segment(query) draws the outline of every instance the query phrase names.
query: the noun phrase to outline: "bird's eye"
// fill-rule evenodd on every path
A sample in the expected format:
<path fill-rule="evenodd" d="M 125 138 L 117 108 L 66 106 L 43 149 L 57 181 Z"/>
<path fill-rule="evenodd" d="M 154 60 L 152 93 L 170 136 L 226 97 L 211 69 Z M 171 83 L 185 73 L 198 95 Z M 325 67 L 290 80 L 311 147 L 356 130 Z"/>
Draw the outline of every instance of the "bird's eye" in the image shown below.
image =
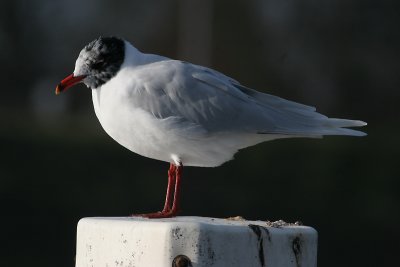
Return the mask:
<path fill-rule="evenodd" d="M 104 65 L 104 61 L 98 61 L 93 63 L 92 62 L 91 67 L 93 69 L 101 69 Z"/>

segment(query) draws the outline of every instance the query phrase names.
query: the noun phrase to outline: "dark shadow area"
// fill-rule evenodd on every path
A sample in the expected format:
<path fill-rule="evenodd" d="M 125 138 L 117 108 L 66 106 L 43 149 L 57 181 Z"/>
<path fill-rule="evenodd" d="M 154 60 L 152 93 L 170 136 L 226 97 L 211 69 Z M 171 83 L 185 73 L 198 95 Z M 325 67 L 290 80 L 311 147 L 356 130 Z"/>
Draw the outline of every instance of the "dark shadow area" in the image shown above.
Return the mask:
<path fill-rule="evenodd" d="M 105 134 L 94 114 L 89 89 L 79 86 L 59 96 L 54 96 L 54 89 L 60 80 L 72 72 L 77 55 L 84 45 L 100 35 L 119 35 L 129 40 L 140 50 L 209 66 L 231 76 L 249 87 L 313 106 L 328 116 L 364 120 L 370 124 L 362 129 L 369 134 L 365 137 L 329 137 L 322 139 L 294 139 L 269 142 L 243 150 L 231 161 L 218 168 L 184 168 L 182 215 L 226 217 L 239 215 L 248 219 L 300 221 L 317 229 L 319 236 L 319 266 L 394 266 L 397 261 L 400 215 L 400 173 L 397 165 L 400 157 L 399 98 L 399 6 L 396 1 L 273 1 L 251 0 L 192 3 L 196 8 L 181 1 L 54 1 L 8 1 L 0 2 L 0 179 L 2 266 L 47 266 L 74 267 L 76 224 L 80 218 L 94 216 L 120 216 L 162 209 L 167 179 L 168 164 L 139 156 L 120 146 Z"/>

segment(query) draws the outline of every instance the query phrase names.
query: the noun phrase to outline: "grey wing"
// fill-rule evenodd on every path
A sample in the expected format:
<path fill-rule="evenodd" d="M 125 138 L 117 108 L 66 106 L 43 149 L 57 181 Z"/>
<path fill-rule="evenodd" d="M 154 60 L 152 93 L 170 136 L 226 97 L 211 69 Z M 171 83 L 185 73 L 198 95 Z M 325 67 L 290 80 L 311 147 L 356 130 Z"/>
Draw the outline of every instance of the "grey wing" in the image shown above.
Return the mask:
<path fill-rule="evenodd" d="M 339 128 L 351 126 L 361 126 L 362 122 L 356 121 L 336 119 L 330 119 L 323 115 L 316 112 L 314 108 L 274 96 L 258 92 L 254 90 L 243 86 L 233 79 L 211 69 L 179 61 L 170 60 L 151 64 L 151 76 L 141 75 L 144 87 L 141 94 L 136 98 L 137 105 L 151 113 L 155 116 L 162 119 L 170 117 L 175 117 L 198 126 L 209 132 L 242 132 L 256 134 L 274 134 L 310 136 L 318 136 L 326 134 L 350 134 L 359 135 L 357 131 Z"/>
<path fill-rule="evenodd" d="M 268 118 L 262 114 L 262 108 L 256 105 L 253 99 L 231 84 L 232 80 L 224 79 L 222 75 L 202 67 L 179 61 L 170 60 L 151 64 L 135 71 L 136 90 L 135 97 L 132 98 L 134 105 L 143 109 L 160 119 L 164 119 L 172 117 L 198 125 L 208 132 L 248 132 L 257 133 L 255 120 L 258 119 L 263 125 L 262 130 L 272 130 L 273 126 L 273 122 L 268 123 Z"/>
<path fill-rule="evenodd" d="M 367 125 L 364 121 L 333 118 L 329 118 L 326 116 L 317 112 L 315 107 L 309 106 L 299 103 L 291 101 L 272 95 L 260 92 L 242 85 L 237 81 L 223 74 L 208 68 L 200 67 L 203 71 L 200 73 L 194 73 L 194 77 L 208 84 L 219 88 L 228 93 L 238 95 L 234 88 L 236 88 L 246 96 L 240 95 L 240 97 L 246 97 L 251 106 L 261 107 L 261 110 L 255 110 L 261 113 L 254 118 L 254 109 L 245 109 L 250 113 L 245 113 L 250 124 L 250 128 L 261 134 L 276 134 L 311 137 L 326 135 L 345 135 L 364 136 L 366 133 L 342 127 L 359 127 Z M 253 117 L 253 119 L 248 118 Z"/>

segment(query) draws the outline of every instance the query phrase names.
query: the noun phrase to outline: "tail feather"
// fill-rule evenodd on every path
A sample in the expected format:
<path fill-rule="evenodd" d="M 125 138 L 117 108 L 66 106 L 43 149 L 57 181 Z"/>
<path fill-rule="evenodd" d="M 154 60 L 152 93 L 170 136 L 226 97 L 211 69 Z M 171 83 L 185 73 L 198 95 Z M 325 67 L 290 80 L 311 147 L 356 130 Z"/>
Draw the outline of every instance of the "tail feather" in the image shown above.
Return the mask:
<path fill-rule="evenodd" d="M 355 136 L 366 136 L 367 134 L 361 131 L 351 129 L 343 128 L 326 128 L 324 129 L 316 130 L 316 133 L 319 135 L 338 135 Z"/>
<path fill-rule="evenodd" d="M 294 129 L 281 129 L 263 132 L 258 132 L 258 134 L 274 134 L 283 136 L 294 137 L 301 137 L 316 138 L 321 137 L 327 135 L 333 135 L 356 136 L 366 136 L 367 134 L 361 131 L 351 129 L 343 128 L 338 128 L 318 127 L 320 128 Z"/>
<path fill-rule="evenodd" d="M 337 118 L 329 118 L 324 125 L 332 127 L 359 127 L 366 126 L 367 124 L 366 122 L 358 120 L 341 119 Z"/>
<path fill-rule="evenodd" d="M 343 127 L 359 127 L 367 125 L 365 122 L 357 120 L 338 119 L 334 118 L 319 119 L 315 120 L 308 118 L 307 120 L 301 121 L 294 121 L 285 127 L 279 127 L 272 133 L 278 134 L 298 136 L 309 137 L 318 137 L 326 135 L 335 135 L 358 136 L 366 136 L 367 134 L 361 131 L 345 128 Z"/>
<path fill-rule="evenodd" d="M 335 118 L 330 118 L 309 108 L 301 108 L 301 106 L 294 106 L 291 101 L 290 104 L 277 107 L 270 105 L 264 108 L 268 114 L 274 113 L 273 117 L 277 119 L 275 120 L 276 124 L 274 130 L 265 131 L 267 132 L 286 135 L 310 137 L 316 137 L 328 135 L 366 136 L 365 132 L 345 128 L 348 127 L 361 127 L 367 125 L 366 122 L 359 120 L 354 120 Z M 284 100 L 280 100 L 281 106 Z"/>
<path fill-rule="evenodd" d="M 365 121 L 334 118 L 329 118 L 322 114 L 317 112 L 315 108 L 310 106 L 291 101 L 275 96 L 259 92 L 244 86 L 237 83 L 232 83 L 235 87 L 255 100 L 261 106 L 266 117 L 269 122 L 273 121 L 275 124 L 275 128 L 266 130 L 262 129 L 258 129 L 258 133 L 263 134 L 277 134 L 285 136 L 300 137 L 320 137 L 324 135 L 337 135 L 360 136 L 366 136 L 365 132 L 344 128 L 347 127 L 361 127 L 367 125 Z M 262 127 L 263 124 L 260 121 L 258 125 Z"/>

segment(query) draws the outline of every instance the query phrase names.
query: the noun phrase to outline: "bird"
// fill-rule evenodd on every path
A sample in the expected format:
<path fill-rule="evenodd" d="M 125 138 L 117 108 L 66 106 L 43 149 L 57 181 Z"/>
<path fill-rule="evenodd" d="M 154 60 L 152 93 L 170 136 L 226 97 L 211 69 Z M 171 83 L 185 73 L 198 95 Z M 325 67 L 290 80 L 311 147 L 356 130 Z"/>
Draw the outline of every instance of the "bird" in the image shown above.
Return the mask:
<path fill-rule="evenodd" d="M 210 68 L 154 54 L 142 53 L 127 40 L 114 36 L 101 36 L 88 44 L 80 51 L 73 72 L 58 84 L 55 91 L 57 95 L 80 82 L 91 89 L 94 111 L 102 127 L 108 135 L 125 148 L 142 156 L 170 163 L 164 208 L 157 212 L 131 215 L 149 218 L 167 218 L 177 216 L 180 210 L 181 183 L 183 166 L 216 167 L 232 159 L 239 150 L 267 141 L 285 138 L 319 138 L 326 135 L 365 136 L 364 132 L 346 128 L 366 126 L 365 122 L 357 120 L 330 118 L 317 112 L 314 107 L 291 101 L 246 87 L 236 80 Z"/>

